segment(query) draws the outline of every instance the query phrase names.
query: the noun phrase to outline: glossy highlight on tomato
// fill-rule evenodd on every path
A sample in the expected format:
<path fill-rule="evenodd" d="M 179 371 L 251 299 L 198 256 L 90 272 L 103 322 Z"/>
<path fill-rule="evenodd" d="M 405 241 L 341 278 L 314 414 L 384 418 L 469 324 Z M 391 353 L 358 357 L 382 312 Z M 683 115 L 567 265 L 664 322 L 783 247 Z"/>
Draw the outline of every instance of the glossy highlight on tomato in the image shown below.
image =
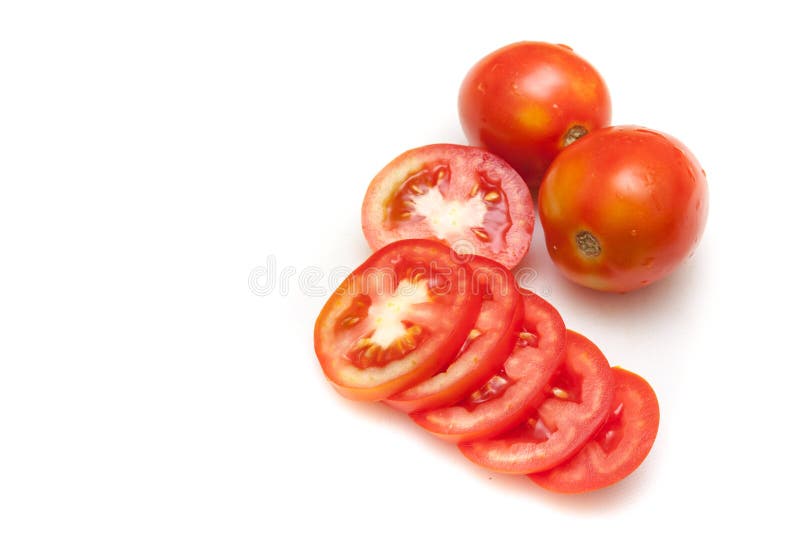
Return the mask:
<path fill-rule="evenodd" d="M 530 247 L 535 215 L 533 200 L 522 178 L 502 159 L 480 148 L 449 144 L 437 144 L 412 149 L 395 158 L 374 177 L 367 190 L 362 206 L 362 229 L 371 249 L 376 250 L 396 240 L 417 238 L 437 240 L 468 254 L 486 257 L 511 268 L 519 263 Z"/>
<path fill-rule="evenodd" d="M 489 379 L 502 365 L 515 342 L 523 317 L 522 297 L 512 273 L 502 265 L 477 255 L 469 261 L 472 272 L 469 290 L 479 295 L 481 302 L 481 307 L 477 318 L 454 360 L 444 369 L 432 377 L 389 398 L 385 402 L 395 408 L 410 413 L 442 407 L 456 402 Z"/>
<path fill-rule="evenodd" d="M 703 233 L 708 211 L 708 188 L 705 173 L 699 163 L 686 146 L 667 134 L 635 126 L 616 126 L 592 132 L 565 149 L 550 166 L 539 191 L 538 204 L 549 255 L 565 276 L 579 284 L 604 291 L 625 292 L 649 285 L 673 272 L 695 249 Z"/>
<path fill-rule="evenodd" d="M 606 487 L 619 481 L 634 471 L 647 456 L 656 438 L 659 422 L 659 408 L 655 392 L 642 377 L 615 366 L 612 370 L 614 377 L 615 389 L 611 412 L 596 434 L 569 460 L 548 471 L 528 475 L 532 481 L 549 490 L 562 493 L 581 493 Z"/>
<path fill-rule="evenodd" d="M 565 361 L 547 383 L 544 401 L 528 406 L 528 413 L 522 423 L 502 434 L 489 439 L 459 444 L 460 451 L 472 462 L 493 471 L 511 474 L 524 474 L 542 471 L 553 468 L 571 456 L 590 439 L 605 420 L 611 409 L 614 392 L 614 384 L 612 372 L 604 355 L 591 341 L 573 331 L 567 331 Z"/>
<path fill-rule="evenodd" d="M 527 407 L 540 401 L 543 397 L 547 382 L 564 359 L 566 331 L 563 320 L 555 308 L 535 294 L 525 291 L 523 295 L 524 317 L 521 329 L 516 334 L 516 343 L 500 369 L 481 386 L 452 406 L 411 414 L 412 419 L 428 431 L 443 439 L 454 442 L 470 441 L 495 436 L 518 424 L 525 418 Z"/>
<path fill-rule="evenodd" d="M 406 240 L 393 243 L 378 251 L 346 278 L 324 306 L 315 324 L 314 339 L 315 350 L 324 373 L 336 389 L 346 397 L 359 400 L 382 400 L 430 377 L 451 360 L 462 345 L 474 323 L 481 305 L 480 296 L 467 287 L 472 277 L 471 268 L 446 246 L 436 242 L 423 240 Z"/>
<path fill-rule="evenodd" d="M 540 42 L 518 42 L 499 49 L 480 60 L 468 73 L 462 83 L 459 94 L 458 105 L 461 124 L 470 144 L 483 147 L 507 160 L 533 188 L 537 186 L 550 163 L 561 150 L 586 133 L 608 125 L 611 118 L 611 103 L 608 89 L 600 74 L 586 61 L 566 46 Z"/>

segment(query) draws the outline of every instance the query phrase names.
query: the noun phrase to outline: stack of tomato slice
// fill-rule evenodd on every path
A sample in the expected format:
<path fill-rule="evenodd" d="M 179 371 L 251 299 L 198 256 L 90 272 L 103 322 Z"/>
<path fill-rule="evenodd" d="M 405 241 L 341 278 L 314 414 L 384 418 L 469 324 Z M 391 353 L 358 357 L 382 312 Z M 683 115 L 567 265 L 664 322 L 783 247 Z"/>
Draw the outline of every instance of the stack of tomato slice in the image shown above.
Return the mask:
<path fill-rule="evenodd" d="M 605 487 L 627 476 L 643 461 L 654 441 L 660 417 L 655 393 L 643 378 L 619 368 L 611 368 L 601 351 L 587 338 L 566 329 L 560 314 L 545 300 L 519 287 L 507 266 L 479 256 L 465 258 L 436 240 L 412 239 L 396 241 L 378 250 L 343 282 L 324 306 L 315 326 L 315 349 L 325 375 L 342 395 L 357 400 L 380 401 L 410 414 L 412 420 L 431 433 L 456 444 L 469 460 L 492 471 L 526 475 L 542 487 L 562 493 L 579 493 Z"/>

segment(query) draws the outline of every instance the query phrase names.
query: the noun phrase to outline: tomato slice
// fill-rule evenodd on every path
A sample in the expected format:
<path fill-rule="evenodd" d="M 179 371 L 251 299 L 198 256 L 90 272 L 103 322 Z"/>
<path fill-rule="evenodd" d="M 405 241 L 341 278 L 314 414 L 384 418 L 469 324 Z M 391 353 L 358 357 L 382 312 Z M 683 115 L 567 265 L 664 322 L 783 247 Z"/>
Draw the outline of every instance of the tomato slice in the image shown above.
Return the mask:
<path fill-rule="evenodd" d="M 378 173 L 369 185 L 362 206 L 362 227 L 368 243 L 374 250 L 399 239 L 420 238 L 434 239 L 448 244 L 460 252 L 467 252 L 492 259 L 510 268 L 518 264 L 529 249 L 534 225 L 534 206 L 528 187 L 516 171 L 499 157 L 479 148 L 448 144 L 434 144 L 410 150 L 397 157 Z"/>
<path fill-rule="evenodd" d="M 563 493 L 581 493 L 606 487 L 624 478 L 640 465 L 650 450 L 656 437 L 659 421 L 659 410 L 657 398 L 651 387 L 642 377 L 615 366 L 612 370 L 615 383 L 615 393 L 610 414 L 593 438 L 571 459 L 549 471 L 527 475 L 537 484 L 552 491 Z"/>
<path fill-rule="evenodd" d="M 477 464 L 494 471 L 512 474 L 523 474 L 542 471 L 553 468 L 571 456 L 590 439 L 609 414 L 614 394 L 614 385 L 612 371 L 604 355 L 591 341 L 573 331 L 566 331 L 566 356 L 564 362 L 548 383 L 546 397 L 541 403 L 530 408 L 526 419 L 516 427 L 495 438 L 460 444 L 459 448 L 466 457 Z"/>
<path fill-rule="evenodd" d="M 516 334 L 515 345 L 505 361 L 502 368 L 482 385 L 453 406 L 420 412 L 411 416 L 414 421 L 427 430 L 446 440 L 456 442 L 470 441 L 497 435 L 517 425 L 526 417 L 528 406 L 537 404 L 542 398 L 548 381 L 564 359 L 566 330 L 562 318 L 550 304 L 526 290 L 523 294 L 524 317 L 522 328 Z"/>
<path fill-rule="evenodd" d="M 479 314 L 459 352 L 447 368 L 425 381 L 397 394 L 386 400 L 387 404 L 406 412 L 413 412 L 447 406 L 460 400 L 491 377 L 502 365 L 515 342 L 523 316 L 522 298 L 512 273 L 502 265 L 488 259 L 477 256 L 471 260 L 472 275 L 470 291 L 479 294 L 482 300 Z"/>
<path fill-rule="evenodd" d="M 378 251 L 346 278 L 324 306 L 315 324 L 315 350 L 324 373 L 342 395 L 359 400 L 382 400 L 431 376 L 451 360 L 466 338 L 477 316 L 481 302 L 479 295 L 468 290 L 472 269 L 446 246 L 436 242 L 423 240 L 407 240 L 394 243 Z"/>

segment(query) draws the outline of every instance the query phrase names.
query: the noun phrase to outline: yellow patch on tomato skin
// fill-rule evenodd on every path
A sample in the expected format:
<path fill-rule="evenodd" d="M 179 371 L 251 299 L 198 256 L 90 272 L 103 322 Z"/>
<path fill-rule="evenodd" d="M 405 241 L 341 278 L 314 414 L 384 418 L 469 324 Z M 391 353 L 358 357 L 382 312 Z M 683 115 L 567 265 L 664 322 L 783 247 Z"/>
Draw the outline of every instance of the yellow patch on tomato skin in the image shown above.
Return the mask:
<path fill-rule="evenodd" d="M 588 79 L 578 79 L 573 81 L 571 85 L 572 91 L 582 100 L 586 102 L 590 102 L 594 100 L 598 91 L 598 85 L 594 80 Z"/>
<path fill-rule="evenodd" d="M 518 117 L 519 123 L 527 129 L 530 130 L 544 130 L 549 127 L 551 119 L 547 111 L 540 106 L 531 105 L 519 112 Z"/>
<path fill-rule="evenodd" d="M 541 187 L 539 200 L 542 216 L 558 224 L 576 219 L 578 216 L 576 212 L 580 210 L 583 203 L 575 199 L 576 195 L 584 195 L 588 194 L 581 185 L 588 170 L 585 162 L 579 161 L 566 160 L 557 163 L 549 170 Z"/>
<path fill-rule="evenodd" d="M 544 217 L 554 220 L 560 220 L 563 216 L 563 212 L 560 200 L 556 195 L 543 195 L 541 198 L 541 202 L 539 208 Z"/>
<path fill-rule="evenodd" d="M 607 280 L 601 275 L 593 273 L 575 273 L 572 277 L 574 281 L 583 286 L 602 291 L 608 290 L 609 284 Z"/>

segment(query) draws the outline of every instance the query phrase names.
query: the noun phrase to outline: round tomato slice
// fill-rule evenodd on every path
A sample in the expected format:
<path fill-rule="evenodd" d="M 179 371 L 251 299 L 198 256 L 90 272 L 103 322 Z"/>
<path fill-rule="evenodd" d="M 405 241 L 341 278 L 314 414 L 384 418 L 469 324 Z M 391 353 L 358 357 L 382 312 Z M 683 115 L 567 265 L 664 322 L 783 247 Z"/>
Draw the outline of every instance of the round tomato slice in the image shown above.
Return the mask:
<path fill-rule="evenodd" d="M 614 376 L 615 390 L 611 413 L 594 437 L 585 444 L 573 458 L 551 470 L 528 475 L 536 484 L 553 491 L 563 493 L 581 493 L 606 487 L 624 478 L 638 467 L 650 451 L 656 437 L 659 421 L 659 410 L 657 398 L 651 387 L 642 377 L 615 366 L 612 370 Z"/>
<path fill-rule="evenodd" d="M 466 457 L 476 464 L 494 471 L 512 474 L 523 474 L 542 471 L 553 468 L 571 456 L 590 439 L 609 414 L 614 393 L 614 385 L 612 371 L 602 352 L 589 340 L 577 333 L 568 330 L 566 338 L 566 357 L 563 364 L 549 381 L 545 400 L 530 409 L 526 420 L 516 427 L 492 439 L 459 444 L 459 448 Z"/>
<path fill-rule="evenodd" d="M 378 251 L 346 278 L 324 306 L 315 324 L 315 350 L 324 373 L 342 395 L 359 400 L 382 400 L 431 376 L 447 363 L 461 346 L 475 321 L 480 307 L 480 296 L 468 290 L 471 268 L 447 247 L 437 242 L 421 240 L 408 240 L 394 243 Z"/>
<path fill-rule="evenodd" d="M 469 290 L 481 296 L 481 308 L 475 323 L 455 358 L 447 368 L 425 381 L 397 394 L 386 400 L 387 404 L 408 413 L 450 405 L 463 398 L 490 378 L 502 365 L 516 340 L 523 317 L 522 298 L 512 273 L 500 264 L 477 255 L 471 260 L 472 276 Z"/>
<path fill-rule="evenodd" d="M 379 172 L 369 185 L 362 206 L 362 227 L 368 243 L 374 250 L 399 239 L 420 238 L 435 239 L 451 246 L 460 252 L 487 257 L 511 268 L 518 264 L 529 249 L 534 225 L 534 205 L 526 184 L 513 168 L 500 158 L 479 148 L 448 144 L 436 144 L 410 150 L 400 155 Z"/>
<path fill-rule="evenodd" d="M 500 369 L 480 387 L 452 406 L 411 414 L 412 419 L 427 430 L 446 440 L 456 442 L 470 441 L 495 436 L 519 424 L 527 416 L 527 408 L 538 403 L 542 399 L 547 383 L 564 359 L 566 330 L 562 318 L 551 305 L 539 297 L 527 291 L 523 293 L 524 318 L 522 327 L 516 334 L 515 345 Z"/>

